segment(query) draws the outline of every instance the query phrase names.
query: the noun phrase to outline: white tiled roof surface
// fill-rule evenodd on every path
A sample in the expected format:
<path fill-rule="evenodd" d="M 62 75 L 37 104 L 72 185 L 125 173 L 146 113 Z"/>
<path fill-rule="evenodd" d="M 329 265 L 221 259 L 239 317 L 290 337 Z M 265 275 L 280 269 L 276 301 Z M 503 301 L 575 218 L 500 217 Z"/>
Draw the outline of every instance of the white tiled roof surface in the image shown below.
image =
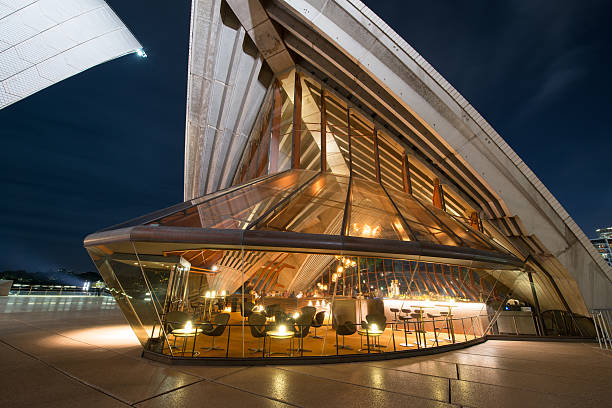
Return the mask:
<path fill-rule="evenodd" d="M 5 107 L 53 84 L 101 63 L 135 51 L 142 46 L 104 0 L 0 0 L 0 109 Z"/>

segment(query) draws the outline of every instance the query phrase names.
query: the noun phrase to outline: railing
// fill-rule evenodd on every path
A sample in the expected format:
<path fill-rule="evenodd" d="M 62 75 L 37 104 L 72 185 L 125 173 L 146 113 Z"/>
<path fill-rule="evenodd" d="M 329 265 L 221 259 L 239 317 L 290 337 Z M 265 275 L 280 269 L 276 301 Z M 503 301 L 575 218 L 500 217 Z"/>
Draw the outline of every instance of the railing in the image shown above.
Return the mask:
<path fill-rule="evenodd" d="M 262 335 L 257 337 L 251 336 L 251 325 L 246 321 L 226 324 L 222 333 L 214 336 L 195 329 L 201 329 L 209 322 L 194 322 L 191 334 L 179 333 L 175 336 L 170 327 L 183 327 L 186 322 L 165 322 L 163 331 L 159 326 L 152 328 L 150 340 L 145 349 L 161 354 L 174 357 L 203 358 L 249 358 L 266 359 L 282 356 L 295 358 L 312 357 L 348 357 L 366 354 L 385 353 L 407 353 L 411 351 L 429 349 L 474 341 L 483 337 L 485 333 L 481 319 L 485 316 L 468 316 L 464 317 L 417 319 L 387 322 L 384 330 L 373 331 L 365 325 L 359 324 L 354 325 L 355 330 L 344 336 L 332 327 L 332 323 L 324 323 L 316 328 L 317 337 L 311 336 L 314 329 L 311 324 L 301 325 L 289 321 L 285 324 L 288 335 L 284 337 L 274 333 L 275 323 L 253 325 Z M 272 352 L 272 341 L 276 347 L 284 340 L 289 340 L 289 353 Z M 305 335 L 299 336 L 308 326 L 309 332 Z M 226 348 L 217 348 L 220 343 Z"/>
<path fill-rule="evenodd" d="M 27 295 L 30 296 L 36 295 L 43 296 L 95 296 L 97 293 L 95 288 L 89 288 L 89 290 L 85 290 L 81 287 L 70 285 L 40 285 L 18 284 L 13 284 L 8 295 L 21 296 Z M 100 290 L 100 295 L 110 296 L 110 292 L 105 288 Z"/>
<path fill-rule="evenodd" d="M 612 309 L 600 309 L 592 311 L 592 315 L 596 330 L 598 343 L 600 348 L 607 350 L 612 350 Z"/>

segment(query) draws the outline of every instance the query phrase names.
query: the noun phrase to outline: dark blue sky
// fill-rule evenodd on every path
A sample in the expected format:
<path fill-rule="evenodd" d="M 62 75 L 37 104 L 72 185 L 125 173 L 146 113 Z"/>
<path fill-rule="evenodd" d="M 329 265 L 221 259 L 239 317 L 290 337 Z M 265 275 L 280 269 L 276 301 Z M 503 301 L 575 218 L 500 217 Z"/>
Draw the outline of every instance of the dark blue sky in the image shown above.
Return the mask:
<path fill-rule="evenodd" d="M 0 270 L 11 268 L 42 270 L 66 267 L 81 271 L 94 269 L 81 243 L 84 236 L 101 228 L 182 201 L 182 179 L 190 1 L 112 0 L 108 1 L 143 44 L 149 57 L 143 61 L 132 55 L 93 68 L 0 111 L 0 198 Z M 365 2 L 403 37 L 472 103 L 541 179 L 590 237 L 596 227 L 612 225 L 612 205 L 610 116 L 612 87 L 608 78 L 612 71 L 610 51 L 612 3 L 606 0 L 574 1 L 457 1 L 413 2 L 384 0 Z"/>

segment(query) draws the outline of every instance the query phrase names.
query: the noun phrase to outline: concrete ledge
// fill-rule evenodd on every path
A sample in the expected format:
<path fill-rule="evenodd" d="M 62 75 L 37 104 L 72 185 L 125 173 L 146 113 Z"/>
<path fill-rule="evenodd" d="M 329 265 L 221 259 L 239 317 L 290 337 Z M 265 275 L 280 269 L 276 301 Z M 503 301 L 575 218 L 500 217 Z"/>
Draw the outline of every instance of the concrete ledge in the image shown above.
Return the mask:
<path fill-rule="evenodd" d="M 519 341 L 528 341 L 551 342 L 578 342 L 576 343 L 582 342 L 597 343 L 596 339 L 592 337 L 558 336 L 545 336 L 523 335 L 487 335 L 487 340 L 496 340 Z"/>
<path fill-rule="evenodd" d="M 431 355 L 461 349 L 486 342 L 486 337 L 483 337 L 465 342 L 421 349 L 379 353 L 320 356 L 288 357 L 280 357 L 264 358 L 260 357 L 250 358 L 196 357 L 173 357 L 145 350 L 141 353 L 144 358 L 172 365 L 203 365 L 226 366 L 248 366 L 277 365 L 294 365 L 325 364 L 355 362 L 370 361 L 378 361 L 421 356 Z"/>

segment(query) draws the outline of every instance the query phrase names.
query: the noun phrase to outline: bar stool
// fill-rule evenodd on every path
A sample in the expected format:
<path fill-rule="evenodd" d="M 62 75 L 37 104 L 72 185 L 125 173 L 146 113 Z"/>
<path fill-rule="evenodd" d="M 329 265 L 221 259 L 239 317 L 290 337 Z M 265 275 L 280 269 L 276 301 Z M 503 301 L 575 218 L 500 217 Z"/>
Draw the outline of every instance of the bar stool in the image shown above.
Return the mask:
<path fill-rule="evenodd" d="M 436 346 L 439 346 L 438 336 L 438 332 L 442 329 L 436 327 L 435 324 L 436 318 L 438 318 L 442 316 L 440 315 L 435 315 L 431 313 L 426 313 L 427 317 L 431 319 L 432 319 L 432 324 L 434 335 L 434 339 L 429 339 L 430 342 L 436 344 Z"/>
<path fill-rule="evenodd" d="M 414 326 L 415 324 L 415 336 L 417 343 L 417 347 L 420 347 L 420 336 L 422 333 L 423 337 L 423 343 L 424 347 L 427 347 L 426 340 L 426 334 L 422 320 L 422 317 L 420 313 L 410 313 L 411 319 L 415 320 Z"/>
<path fill-rule="evenodd" d="M 449 323 L 449 312 L 445 311 L 441 311 L 440 313 L 441 317 L 443 317 L 445 321 L 446 326 L 442 327 L 441 326 L 441 331 L 446 329 L 447 333 L 447 337 L 446 338 L 442 338 L 442 340 L 450 342 L 452 342 L 452 340 L 450 332 L 451 327 Z"/>
<path fill-rule="evenodd" d="M 403 323 L 404 328 L 404 332 L 405 342 L 400 344 L 401 347 L 413 347 L 416 345 L 412 343 L 408 343 L 407 336 L 407 334 L 411 334 L 409 325 L 412 318 L 411 316 L 401 316 L 400 314 L 399 318 Z"/>
<path fill-rule="evenodd" d="M 397 330 L 397 326 L 399 322 L 397 317 L 397 313 L 401 312 L 400 311 L 400 309 L 396 308 L 392 308 L 388 309 L 394 314 L 394 319 L 392 322 L 394 325 L 395 323 L 395 330 Z"/>

